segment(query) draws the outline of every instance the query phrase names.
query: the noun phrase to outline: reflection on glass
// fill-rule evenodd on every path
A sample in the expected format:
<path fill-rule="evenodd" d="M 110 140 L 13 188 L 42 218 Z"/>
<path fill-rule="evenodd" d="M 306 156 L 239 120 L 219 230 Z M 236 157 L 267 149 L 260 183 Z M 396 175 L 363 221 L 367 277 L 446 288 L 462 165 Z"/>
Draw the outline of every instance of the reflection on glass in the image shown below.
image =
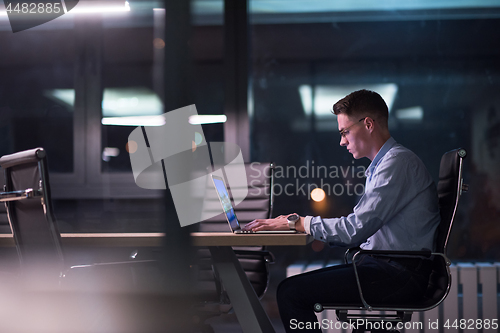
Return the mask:
<path fill-rule="evenodd" d="M 8 17 L 0 18 L 1 59 L 0 71 L 0 156 L 38 147 L 43 147 L 47 152 L 49 160 L 48 166 L 51 173 L 64 173 L 69 174 L 74 172 L 74 114 L 73 103 L 74 67 L 75 51 L 72 43 L 67 43 L 63 47 L 59 44 L 61 40 L 70 40 L 74 38 L 72 30 L 61 30 L 56 33 L 50 30 L 44 31 L 33 30 L 14 34 L 10 29 Z"/>
<path fill-rule="evenodd" d="M 348 85 L 318 85 L 314 86 L 314 90 L 310 85 L 302 85 L 298 87 L 305 115 L 309 115 L 313 112 L 319 117 L 331 114 L 332 107 L 334 103 L 354 91 L 362 89 L 366 89 L 376 91 L 380 94 L 386 103 L 390 113 L 397 94 L 398 88 L 397 84 L 393 83 L 384 83 L 380 84 Z"/>
<path fill-rule="evenodd" d="M 144 116 L 159 115 L 163 113 L 163 104 L 157 95 L 149 89 L 144 87 L 138 87 L 136 88 L 105 88 L 104 90 L 102 104 L 102 113 L 103 117 Z"/>
<path fill-rule="evenodd" d="M 133 127 L 142 126 L 163 126 L 166 119 L 162 116 L 163 112 L 163 103 L 155 92 L 146 87 L 132 87 L 128 88 L 105 88 L 103 93 L 102 108 L 102 116 L 101 123 L 103 125 L 103 132 L 109 133 L 105 136 L 103 134 L 102 150 L 103 171 L 130 171 L 130 164 L 126 151 L 127 139 Z M 110 147 L 114 147 L 112 151 Z"/>

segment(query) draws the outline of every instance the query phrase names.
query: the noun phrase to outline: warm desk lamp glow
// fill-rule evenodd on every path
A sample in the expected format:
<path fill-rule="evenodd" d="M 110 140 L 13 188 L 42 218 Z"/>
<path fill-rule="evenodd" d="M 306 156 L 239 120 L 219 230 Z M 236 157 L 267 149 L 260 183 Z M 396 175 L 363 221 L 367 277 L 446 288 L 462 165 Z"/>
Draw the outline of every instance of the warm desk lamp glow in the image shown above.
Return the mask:
<path fill-rule="evenodd" d="M 311 197 L 315 202 L 319 202 L 323 201 L 326 195 L 325 194 L 324 190 L 320 188 L 315 188 L 315 189 L 311 191 Z"/>

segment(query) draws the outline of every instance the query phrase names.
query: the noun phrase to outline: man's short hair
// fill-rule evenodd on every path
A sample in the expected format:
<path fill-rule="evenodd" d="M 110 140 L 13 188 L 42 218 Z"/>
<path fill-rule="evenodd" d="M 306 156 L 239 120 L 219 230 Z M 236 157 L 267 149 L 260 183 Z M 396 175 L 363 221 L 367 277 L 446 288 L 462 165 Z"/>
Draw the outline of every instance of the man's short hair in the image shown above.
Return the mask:
<path fill-rule="evenodd" d="M 335 115 L 344 114 L 349 117 L 360 118 L 368 116 L 377 121 L 386 129 L 388 126 L 388 108 L 382 97 L 377 93 L 373 91 L 363 89 L 363 90 L 354 91 L 333 105 L 333 111 Z"/>

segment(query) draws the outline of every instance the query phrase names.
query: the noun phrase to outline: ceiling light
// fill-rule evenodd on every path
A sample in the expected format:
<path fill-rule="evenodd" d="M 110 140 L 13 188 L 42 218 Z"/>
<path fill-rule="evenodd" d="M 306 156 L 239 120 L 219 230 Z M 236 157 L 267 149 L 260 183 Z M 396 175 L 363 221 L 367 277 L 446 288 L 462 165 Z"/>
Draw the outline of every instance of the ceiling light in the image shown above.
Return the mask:
<path fill-rule="evenodd" d="M 396 110 L 395 114 L 397 119 L 405 121 L 419 121 L 423 120 L 424 112 L 422 107 L 420 106 L 414 106 L 416 107 L 412 107 L 401 109 Z"/>
<path fill-rule="evenodd" d="M 309 85 L 303 85 L 299 86 L 299 92 L 303 108 L 306 115 L 310 115 L 312 112 L 312 103 L 313 99 L 312 92 L 312 87 Z"/>
<path fill-rule="evenodd" d="M 347 85 L 317 85 L 313 87 L 309 85 L 303 85 L 299 86 L 299 92 L 304 110 L 305 115 L 310 115 L 313 111 L 315 115 L 320 117 L 331 115 L 332 106 L 338 101 L 354 91 L 365 89 L 374 91 L 380 94 L 386 103 L 390 113 L 398 90 L 397 84 L 391 83 L 383 83 L 379 84 Z"/>
<path fill-rule="evenodd" d="M 224 123 L 228 120 L 226 115 L 193 115 L 189 117 L 189 123 L 195 125 L 203 124 Z"/>
<path fill-rule="evenodd" d="M 102 125 L 128 126 L 161 126 L 165 125 L 165 118 L 161 115 L 159 116 L 140 116 L 118 117 L 103 117 L 101 121 Z"/>
<path fill-rule="evenodd" d="M 124 0 L 116 1 L 112 0 L 102 1 L 97 0 L 95 1 L 84 1 L 80 0 L 76 6 L 71 10 L 68 13 L 80 14 L 85 13 L 105 13 L 122 12 L 126 12 L 130 11 L 130 6 L 128 1 L 122 1 Z"/>
<path fill-rule="evenodd" d="M 103 117 L 138 116 L 150 116 L 161 115 L 163 112 L 163 105 L 161 99 L 150 89 L 142 87 L 136 88 L 105 88 L 104 90 L 102 104 L 102 113 Z"/>

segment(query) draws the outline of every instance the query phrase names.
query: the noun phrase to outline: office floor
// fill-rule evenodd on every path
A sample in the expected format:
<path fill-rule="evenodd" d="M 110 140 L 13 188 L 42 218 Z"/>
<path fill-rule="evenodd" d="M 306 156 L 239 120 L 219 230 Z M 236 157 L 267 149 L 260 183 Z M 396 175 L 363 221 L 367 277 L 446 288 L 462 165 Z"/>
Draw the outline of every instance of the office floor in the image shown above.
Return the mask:
<path fill-rule="evenodd" d="M 285 331 L 279 315 L 278 308 L 275 297 L 276 293 L 276 288 L 280 281 L 279 279 L 271 279 L 271 282 L 266 293 L 261 300 L 262 305 L 271 321 L 276 333 L 284 333 Z M 230 313 L 209 319 L 205 322 L 211 325 L 215 333 L 241 333 L 243 332 L 238 322 L 236 315 L 230 311 Z"/>
<path fill-rule="evenodd" d="M 285 331 L 279 315 L 278 308 L 276 301 L 276 291 L 280 282 L 286 278 L 286 267 L 296 261 L 298 257 L 304 257 L 316 259 L 322 254 L 313 252 L 309 255 L 303 254 L 307 251 L 311 252 L 310 246 L 304 247 L 276 247 L 267 247 L 275 255 L 275 264 L 269 265 L 270 273 L 270 279 L 268 288 L 265 294 L 261 300 L 262 304 L 272 323 L 276 333 L 284 333 Z M 242 332 L 235 314 L 229 314 L 208 320 L 216 333 L 238 333 Z M 330 258 L 340 260 L 343 256 L 344 249 L 336 250 L 325 249 L 326 255 Z"/>
<path fill-rule="evenodd" d="M 219 317 L 210 319 L 207 323 L 211 325 L 215 332 L 216 333 L 241 333 L 243 332 L 239 324 L 235 315 L 233 314 L 224 315 Z M 276 333 L 285 333 L 285 331 L 280 320 L 281 319 L 276 318 L 271 319 L 271 320 Z"/>

